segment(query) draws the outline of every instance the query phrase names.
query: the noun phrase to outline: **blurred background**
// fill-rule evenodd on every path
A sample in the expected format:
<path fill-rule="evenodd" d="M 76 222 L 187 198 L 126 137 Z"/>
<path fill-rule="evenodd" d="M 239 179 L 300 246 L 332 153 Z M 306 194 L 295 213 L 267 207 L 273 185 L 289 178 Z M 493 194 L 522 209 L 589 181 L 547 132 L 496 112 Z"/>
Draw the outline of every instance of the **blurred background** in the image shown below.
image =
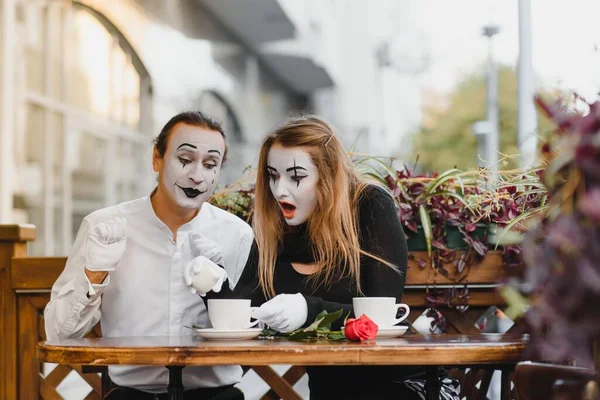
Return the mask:
<path fill-rule="evenodd" d="M 0 129 L 0 223 L 34 223 L 38 238 L 31 244 L 30 255 L 67 255 L 83 216 L 99 208 L 145 195 L 153 189 L 154 181 L 150 160 L 153 139 L 170 116 L 187 109 L 199 109 L 224 122 L 232 154 L 222 176 L 222 186 L 240 177 L 245 167 L 255 163 L 261 137 L 293 112 L 313 112 L 333 122 L 348 149 L 372 155 L 395 157 L 396 164 L 421 171 L 467 168 L 499 160 L 507 166 L 518 165 L 518 159 L 503 159 L 500 154 L 535 153 L 536 140 L 550 125 L 537 116 L 531 99 L 534 91 L 550 96 L 575 91 L 592 101 L 600 82 L 600 29 L 595 19 L 600 13 L 600 2 L 592 0 L 522 0 L 244 0 L 2 0 L 2 37 Z"/>
<path fill-rule="evenodd" d="M 533 106 L 534 93 L 549 99 L 578 94 L 590 102 L 597 100 L 600 83 L 600 1 L 594 0 L 290 0 L 0 0 L 0 223 L 30 223 L 36 225 L 36 240 L 29 244 L 29 256 L 67 256 L 82 218 L 94 210 L 149 194 L 156 182 L 151 167 L 152 141 L 169 118 L 183 110 L 198 109 L 223 122 L 230 147 L 230 159 L 221 175 L 221 187 L 235 181 L 255 162 L 263 136 L 290 115 L 300 112 L 316 113 L 332 123 L 348 150 L 373 156 L 391 157 L 395 168 L 422 174 L 454 168 L 510 169 L 535 164 L 540 145 L 553 127 Z M 90 388 L 74 373 L 56 388 L 63 398 L 83 398 Z M 268 390 L 266 384 L 251 372 L 241 384 L 248 399 L 259 398 Z M 573 101 L 570 106 L 586 113 L 584 101 Z M 307 392 L 305 378 L 296 386 L 303 395 Z"/>

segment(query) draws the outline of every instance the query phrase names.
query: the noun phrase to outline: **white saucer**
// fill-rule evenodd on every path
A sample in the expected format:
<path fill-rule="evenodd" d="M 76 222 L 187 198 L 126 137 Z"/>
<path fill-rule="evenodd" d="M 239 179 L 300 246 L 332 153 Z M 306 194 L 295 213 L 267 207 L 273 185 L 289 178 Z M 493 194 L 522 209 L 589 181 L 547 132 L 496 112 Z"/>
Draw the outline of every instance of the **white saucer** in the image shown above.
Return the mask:
<path fill-rule="evenodd" d="M 393 327 L 383 328 L 379 328 L 376 337 L 381 339 L 386 338 L 393 338 L 401 336 L 408 330 L 408 326 L 391 326 Z M 345 328 L 341 328 L 343 334 Z"/>
<path fill-rule="evenodd" d="M 195 334 L 207 340 L 247 340 L 255 338 L 262 332 L 262 329 L 258 328 L 243 329 L 235 330 L 219 330 L 212 328 L 205 328 L 203 329 L 194 329 Z"/>
<path fill-rule="evenodd" d="M 377 335 L 377 338 L 393 338 L 401 336 L 408 330 L 408 326 L 393 326 L 391 327 L 383 328 L 379 328 Z"/>

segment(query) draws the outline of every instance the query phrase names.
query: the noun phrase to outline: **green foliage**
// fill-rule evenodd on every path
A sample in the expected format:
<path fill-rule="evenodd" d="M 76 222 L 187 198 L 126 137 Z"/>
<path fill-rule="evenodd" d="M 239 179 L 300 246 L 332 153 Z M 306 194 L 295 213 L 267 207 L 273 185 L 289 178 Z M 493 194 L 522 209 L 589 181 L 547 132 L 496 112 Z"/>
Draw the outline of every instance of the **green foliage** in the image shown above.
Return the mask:
<path fill-rule="evenodd" d="M 454 92 L 450 95 L 448 107 L 444 109 L 437 107 L 424 111 L 431 121 L 428 127 L 424 127 L 415 135 L 412 158 L 419 154 L 419 168 L 424 171 L 444 171 L 455 167 L 465 170 L 477 166 L 477 141 L 472 129 L 472 124 L 478 121 L 486 119 L 487 111 L 487 89 L 484 75 L 475 74 L 467 77 L 459 84 Z M 499 85 L 498 89 L 500 130 L 500 150 L 502 154 L 513 155 L 518 153 L 517 138 L 518 125 L 517 88 L 517 79 L 515 71 L 508 67 L 501 67 L 498 71 Z M 538 135 L 545 138 L 554 128 L 550 121 L 538 114 Z M 516 160 L 501 157 L 502 163 L 498 169 L 516 168 Z"/>
<path fill-rule="evenodd" d="M 251 168 L 247 168 L 242 176 L 237 181 L 217 190 L 209 200 L 211 204 L 235 215 L 249 223 L 251 221 L 254 205 L 255 179 L 255 171 Z"/>
<path fill-rule="evenodd" d="M 270 329 L 265 329 L 261 334 L 261 338 L 271 338 L 275 339 L 280 338 L 290 340 L 301 341 L 321 339 L 333 340 L 334 341 L 346 340 L 346 338 L 342 331 L 331 331 L 331 324 L 340 318 L 342 314 L 342 309 L 332 313 L 324 311 L 319 314 L 311 325 L 306 328 L 301 328 L 288 333 L 284 333 Z"/>

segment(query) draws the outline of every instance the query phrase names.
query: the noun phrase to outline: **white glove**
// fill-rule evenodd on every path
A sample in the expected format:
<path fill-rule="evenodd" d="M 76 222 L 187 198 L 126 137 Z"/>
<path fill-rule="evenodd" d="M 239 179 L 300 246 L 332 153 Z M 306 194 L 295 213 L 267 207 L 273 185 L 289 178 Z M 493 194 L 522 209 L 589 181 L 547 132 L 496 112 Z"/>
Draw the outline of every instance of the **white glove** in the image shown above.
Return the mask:
<path fill-rule="evenodd" d="M 126 249 L 126 228 L 127 224 L 125 219 L 117 217 L 104 222 L 93 225 L 86 241 L 85 262 L 85 268 L 91 271 L 114 271 L 115 267 L 120 261 Z"/>
<path fill-rule="evenodd" d="M 281 294 L 266 302 L 252 313 L 253 318 L 257 319 L 263 322 L 271 328 L 280 332 L 290 332 L 299 328 L 305 324 L 308 314 L 308 306 L 306 300 L 302 294 L 299 293 L 295 294 Z"/>
<path fill-rule="evenodd" d="M 224 268 L 222 268 L 204 256 L 198 256 L 187 264 L 183 272 L 186 285 L 190 286 L 190 292 L 194 294 L 197 293 L 201 296 L 205 296 L 211 290 L 217 293 L 220 291 L 224 282 L 228 277 Z"/>
<path fill-rule="evenodd" d="M 223 265 L 223 260 L 221 250 L 219 244 L 207 238 L 203 235 L 194 231 L 190 236 L 191 247 L 192 251 L 194 257 L 203 256 L 207 258 L 216 264 Z"/>

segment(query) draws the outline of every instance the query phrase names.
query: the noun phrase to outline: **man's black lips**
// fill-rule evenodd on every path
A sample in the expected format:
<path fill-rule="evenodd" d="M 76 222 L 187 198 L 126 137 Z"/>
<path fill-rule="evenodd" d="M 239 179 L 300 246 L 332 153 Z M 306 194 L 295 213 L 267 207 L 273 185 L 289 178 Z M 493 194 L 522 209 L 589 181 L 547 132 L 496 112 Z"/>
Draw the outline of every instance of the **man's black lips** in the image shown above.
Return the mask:
<path fill-rule="evenodd" d="M 206 193 L 206 189 L 205 191 L 201 191 L 196 189 L 190 188 L 185 188 L 178 185 L 175 185 L 178 187 L 183 191 L 188 198 L 194 198 L 201 194 Z"/>

